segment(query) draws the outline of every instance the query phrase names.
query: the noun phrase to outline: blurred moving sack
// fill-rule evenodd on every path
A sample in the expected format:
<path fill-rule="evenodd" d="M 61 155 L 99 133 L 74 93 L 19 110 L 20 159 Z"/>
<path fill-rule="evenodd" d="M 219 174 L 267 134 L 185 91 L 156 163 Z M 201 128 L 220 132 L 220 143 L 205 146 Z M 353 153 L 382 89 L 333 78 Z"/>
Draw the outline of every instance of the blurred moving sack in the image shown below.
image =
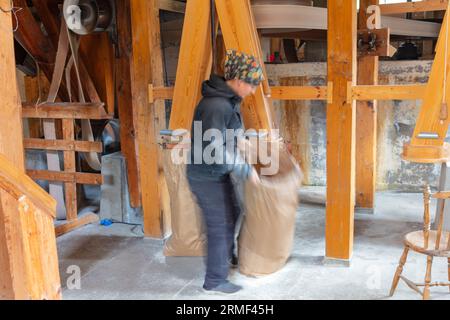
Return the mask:
<path fill-rule="evenodd" d="M 174 164 L 171 159 L 171 150 L 164 150 L 164 171 L 170 196 L 171 220 L 172 233 L 169 239 L 165 242 L 164 251 L 164 256 L 206 256 L 206 235 L 201 212 L 190 189 L 186 174 L 186 164 Z"/>
<path fill-rule="evenodd" d="M 269 176 L 260 175 L 260 181 L 256 183 L 250 180 L 246 182 L 245 187 L 244 221 L 239 236 L 239 269 L 242 274 L 250 276 L 259 276 L 271 274 L 281 269 L 286 263 L 291 253 L 294 238 L 296 214 L 299 203 L 298 191 L 300 187 L 303 176 L 300 168 L 293 157 L 289 154 L 285 147 L 281 145 L 279 155 L 279 170 L 277 174 Z"/>

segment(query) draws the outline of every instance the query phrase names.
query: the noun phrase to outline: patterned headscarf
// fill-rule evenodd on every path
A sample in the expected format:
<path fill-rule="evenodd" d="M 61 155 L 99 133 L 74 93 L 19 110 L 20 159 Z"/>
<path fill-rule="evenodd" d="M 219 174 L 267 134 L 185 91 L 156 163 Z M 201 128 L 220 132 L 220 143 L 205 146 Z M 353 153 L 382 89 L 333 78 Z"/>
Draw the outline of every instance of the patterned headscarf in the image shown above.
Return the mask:
<path fill-rule="evenodd" d="M 226 80 L 230 80 L 237 79 L 241 80 L 252 85 L 258 86 L 264 79 L 263 75 L 263 71 L 259 62 L 254 56 L 245 54 L 245 53 L 234 50 L 228 50 L 226 54 L 224 70 Z"/>

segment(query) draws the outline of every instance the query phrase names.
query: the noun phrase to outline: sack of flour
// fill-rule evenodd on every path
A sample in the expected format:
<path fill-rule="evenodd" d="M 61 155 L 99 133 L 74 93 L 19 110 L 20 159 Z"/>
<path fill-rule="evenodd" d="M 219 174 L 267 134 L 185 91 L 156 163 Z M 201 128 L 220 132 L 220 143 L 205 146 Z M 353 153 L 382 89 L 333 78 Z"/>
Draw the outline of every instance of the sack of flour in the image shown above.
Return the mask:
<path fill-rule="evenodd" d="M 169 239 L 165 242 L 164 251 L 164 256 L 204 256 L 206 253 L 206 235 L 201 212 L 190 189 L 186 174 L 186 164 L 174 164 L 170 155 L 170 150 L 166 150 L 164 157 L 164 171 L 170 196 L 171 220 L 172 233 Z"/>
<path fill-rule="evenodd" d="M 297 208 L 299 204 L 298 191 L 301 185 L 302 173 L 294 158 L 289 154 L 285 147 L 280 147 L 278 155 L 279 169 L 276 174 L 267 176 L 260 175 L 260 182 L 250 180 L 245 183 L 244 192 L 244 218 L 239 237 L 239 269 L 242 274 L 250 276 L 258 276 L 271 274 L 281 269 L 289 258 L 293 246 Z"/>

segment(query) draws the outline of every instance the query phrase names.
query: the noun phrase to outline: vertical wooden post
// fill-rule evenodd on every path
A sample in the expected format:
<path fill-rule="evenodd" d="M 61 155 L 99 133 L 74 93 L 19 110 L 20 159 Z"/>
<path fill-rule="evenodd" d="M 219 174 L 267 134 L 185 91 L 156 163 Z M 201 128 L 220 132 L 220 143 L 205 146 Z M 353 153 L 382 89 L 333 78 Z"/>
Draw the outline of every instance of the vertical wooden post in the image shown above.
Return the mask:
<path fill-rule="evenodd" d="M 164 78 L 163 53 L 161 39 L 160 12 L 160 0 L 153 0 L 148 1 L 149 19 L 149 24 L 150 36 L 149 40 L 151 57 L 151 76 L 150 83 L 155 87 L 164 87 L 165 83 Z M 164 195 L 168 193 L 163 167 L 163 155 L 158 145 L 157 144 L 158 150 L 158 181 L 159 199 L 161 211 L 161 228 L 162 236 L 168 235 L 170 233 L 171 227 L 169 223 L 170 219 L 170 198 Z M 158 137 L 160 133 L 160 130 L 167 128 L 165 102 L 164 100 L 157 100 L 152 104 L 154 127 L 154 136 Z"/>
<path fill-rule="evenodd" d="M 126 160 L 128 184 L 128 188 L 130 196 L 130 205 L 135 208 L 141 206 L 138 159 L 136 132 L 135 128 L 136 124 L 133 117 L 135 106 L 132 94 L 131 81 L 133 40 L 132 36 L 131 23 L 130 0 L 116 0 L 117 12 L 118 44 L 119 57 L 115 64 L 116 74 L 116 85 L 118 112 L 121 126 L 120 135 L 122 154 Z"/>
<path fill-rule="evenodd" d="M 368 209 L 373 209 L 376 189 L 376 158 L 377 136 L 377 101 L 358 101 L 356 111 L 356 180 L 355 184 L 356 192 L 356 207 Z M 358 59 L 358 78 L 357 80 L 359 85 L 374 85 L 378 84 L 378 74 L 379 58 L 367 56 Z M 371 5 L 378 5 L 379 0 L 361 0 L 359 14 L 358 23 L 359 29 L 366 29 L 366 22 L 368 17 L 366 12 L 367 7 Z"/>
<path fill-rule="evenodd" d="M 161 173 L 160 152 L 156 132 L 161 123 L 166 121 L 156 109 L 154 104 L 150 104 L 148 94 L 148 86 L 152 83 L 154 78 L 159 76 L 153 74 L 157 69 L 153 63 L 155 63 L 153 55 L 159 54 L 151 50 L 156 48 L 154 41 L 155 37 L 153 33 L 160 32 L 155 21 L 157 18 L 154 14 L 155 0 L 132 0 L 130 4 L 133 41 L 133 53 L 131 79 L 132 85 L 132 101 L 134 109 L 134 121 L 136 125 L 136 131 L 138 147 L 139 169 L 139 174 L 141 189 L 141 196 L 144 218 L 144 231 L 146 236 L 158 238 L 163 237 L 163 213 L 161 199 L 161 189 L 159 177 Z"/>
<path fill-rule="evenodd" d="M 71 221 L 77 220 L 78 215 L 77 202 L 77 187 L 75 182 L 65 182 L 64 185 L 65 193 L 66 215 L 66 220 Z M 75 140 L 75 136 L 74 123 L 73 119 L 63 119 L 62 122 L 63 135 L 63 139 L 71 141 Z M 64 151 L 64 172 L 76 172 L 76 162 L 75 151 Z"/>
<path fill-rule="evenodd" d="M 17 88 L 14 51 L 11 13 L 0 11 L 0 84 L 0 108 L 2 112 L 0 119 L 0 153 L 16 165 L 17 169 L 24 173 L 24 160 L 21 111 L 21 106 Z M 22 237 L 22 229 L 24 225 L 23 216 L 19 214 L 18 203 L 13 197 L 4 191 L 0 191 L 0 299 L 29 299 L 28 293 L 27 274 L 25 264 L 25 258 Z M 0 7 L 5 10 L 11 9 L 11 2 L 7 0 L 0 0 Z"/>
<path fill-rule="evenodd" d="M 355 195 L 355 103 L 347 100 L 347 88 L 349 83 L 354 84 L 356 67 L 356 0 L 335 0 L 328 2 L 328 81 L 333 83 L 333 98 L 327 109 L 327 197 L 326 220 L 326 257 L 331 259 L 346 260 L 351 259 L 353 243 L 353 226 Z"/>

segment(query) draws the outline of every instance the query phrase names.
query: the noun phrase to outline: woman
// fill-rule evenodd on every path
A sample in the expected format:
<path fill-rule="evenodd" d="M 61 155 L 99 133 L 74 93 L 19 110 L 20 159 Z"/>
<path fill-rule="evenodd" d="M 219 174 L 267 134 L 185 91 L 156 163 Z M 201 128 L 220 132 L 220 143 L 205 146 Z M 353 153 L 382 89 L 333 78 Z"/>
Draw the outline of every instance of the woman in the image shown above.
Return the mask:
<path fill-rule="evenodd" d="M 203 83 L 202 92 L 203 97 L 195 111 L 192 129 L 191 163 L 187 167 L 187 174 L 191 189 L 202 211 L 206 226 L 207 236 L 206 276 L 203 288 L 208 291 L 214 291 L 230 294 L 238 292 L 242 287 L 232 283 L 227 280 L 230 264 L 233 259 L 234 232 L 240 209 L 229 174 L 238 166 L 232 161 L 226 161 L 225 156 L 229 150 L 227 144 L 232 143 L 232 152 L 236 153 L 237 142 L 235 137 L 230 138 L 226 131 L 243 129 L 240 111 L 240 104 L 243 98 L 253 94 L 263 79 L 263 74 L 261 66 L 255 57 L 233 50 L 229 50 L 226 55 L 224 70 L 224 78 L 213 74 L 209 80 Z M 211 129 L 220 135 L 220 139 L 211 138 L 212 142 L 202 141 Z M 215 151 L 210 155 L 217 160 L 213 163 L 204 157 L 207 151 L 212 149 L 208 145 L 213 146 Z M 195 134 L 201 124 L 201 142 Z M 252 172 L 253 178 L 256 179 L 256 173 Z M 219 157 L 222 161 L 217 161 Z"/>

